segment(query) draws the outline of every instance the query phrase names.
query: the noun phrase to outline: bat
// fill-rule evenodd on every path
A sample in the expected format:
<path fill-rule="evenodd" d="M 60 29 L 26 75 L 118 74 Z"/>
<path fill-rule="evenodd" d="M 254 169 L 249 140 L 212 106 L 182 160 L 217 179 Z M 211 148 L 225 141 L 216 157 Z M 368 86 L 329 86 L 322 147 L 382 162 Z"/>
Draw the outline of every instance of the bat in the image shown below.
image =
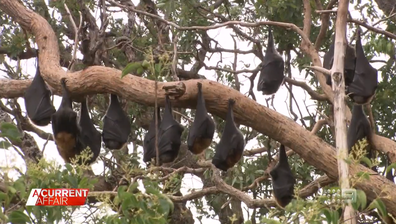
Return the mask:
<path fill-rule="evenodd" d="M 233 107 L 235 103 L 235 100 L 229 98 L 228 103 L 228 111 L 223 132 L 220 141 L 216 146 L 215 150 L 215 154 L 212 160 L 212 164 L 219 169 L 225 171 L 234 166 L 242 157 L 243 151 L 244 151 L 245 143 L 244 137 L 240 130 L 236 126 L 234 120 L 233 111 Z"/>
<path fill-rule="evenodd" d="M 81 102 L 80 119 L 79 124 L 81 128 L 81 136 L 83 143 L 84 141 L 85 146 L 88 146 L 93 154 L 92 157 L 86 162 L 89 164 L 93 163 L 97 158 L 99 155 L 101 148 L 101 143 L 102 139 L 101 134 L 95 127 L 89 115 L 86 99 L 85 101 Z M 81 161 L 80 164 L 82 163 Z"/>
<path fill-rule="evenodd" d="M 214 135 L 215 129 L 215 124 L 213 120 L 209 115 L 206 108 L 205 104 L 205 100 L 202 93 L 202 84 L 198 82 L 198 92 L 196 112 L 194 121 L 189 131 L 187 142 L 188 148 L 193 154 L 198 154 L 202 153 L 205 149 L 209 147 L 212 141 Z"/>
<path fill-rule="evenodd" d="M 50 98 L 51 96 L 51 92 L 48 88 L 43 79 L 40 73 L 39 64 L 37 60 L 37 65 L 36 74 L 30 86 L 25 90 L 24 97 L 25 107 L 28 116 L 33 123 L 38 126 L 45 126 L 49 124 L 51 120 L 51 116 L 56 112 L 56 110 L 52 103 Z"/>
<path fill-rule="evenodd" d="M 286 151 L 284 145 L 281 145 L 279 151 L 279 161 L 277 165 L 270 171 L 273 187 L 273 192 L 277 203 L 282 207 L 287 206 L 292 200 L 294 196 L 294 189 L 295 179 L 289 165 L 287 156 Z"/>
<path fill-rule="evenodd" d="M 356 61 L 356 53 L 354 48 L 348 44 L 347 44 L 344 61 L 344 74 L 345 86 L 349 86 L 352 82 L 354 78 L 355 73 Z M 323 67 L 326 69 L 331 70 L 332 66 L 333 66 L 334 56 L 335 40 L 335 36 L 333 36 L 333 41 L 330 46 L 328 52 L 326 52 L 324 56 Z M 331 76 L 326 74 L 326 84 L 332 86 L 332 81 Z"/>
<path fill-rule="evenodd" d="M 355 73 L 352 84 L 347 88 L 347 93 L 353 102 L 359 104 L 366 104 L 371 102 L 375 93 L 376 89 L 378 85 L 378 79 L 377 70 L 371 66 L 368 60 L 365 55 L 361 42 L 360 30 L 357 31 L 356 48 L 356 66 Z"/>
<path fill-rule="evenodd" d="M 263 59 L 261 70 L 257 87 L 257 91 L 262 91 L 264 95 L 270 95 L 276 93 L 283 82 L 285 77 L 284 74 L 284 61 L 282 57 L 277 50 L 276 50 L 272 33 L 271 29 L 269 29 L 268 43 L 265 55 Z"/>
<path fill-rule="evenodd" d="M 156 158 L 155 139 L 156 124 L 155 119 L 155 112 L 154 110 L 153 117 L 153 118 L 149 127 L 149 129 L 144 138 L 143 147 L 143 161 L 147 163 L 148 162 L 150 162 L 152 158 Z M 161 123 L 160 107 L 157 107 L 157 129 L 159 133 L 159 127 Z"/>
<path fill-rule="evenodd" d="M 103 128 L 102 137 L 106 147 L 110 149 L 120 149 L 127 143 L 129 134 L 131 133 L 131 126 L 130 121 L 127 115 L 122 108 L 119 102 L 117 95 L 111 94 L 110 104 L 105 115 L 103 123 Z"/>
<path fill-rule="evenodd" d="M 370 124 L 363 110 L 363 106 L 354 104 L 352 111 L 352 115 L 351 122 L 348 129 L 347 136 L 348 152 L 350 153 L 353 151 L 352 148 L 358 141 L 364 139 L 362 138 L 366 138 L 369 145 L 371 145 L 372 141 L 371 139 L 372 137 L 372 133 Z M 366 148 L 367 152 L 367 158 L 372 159 L 374 156 L 372 150 L 367 150 Z M 366 167 L 366 164 L 362 164 L 365 165 Z"/>
<path fill-rule="evenodd" d="M 173 162 L 177 157 L 180 149 L 181 141 L 181 136 L 184 130 L 184 128 L 173 118 L 172 111 L 171 103 L 168 94 L 166 97 L 165 107 L 163 116 L 163 120 L 161 122 L 159 129 L 159 142 L 158 146 L 159 154 L 159 164 Z"/>
<path fill-rule="evenodd" d="M 73 111 L 72 106 L 72 102 L 70 98 L 70 93 L 66 85 L 66 79 L 62 77 L 61 81 L 62 91 L 62 99 L 61 104 L 56 112 L 53 114 L 51 119 L 54 138 L 59 153 L 66 163 L 70 163 L 72 158 L 73 158 L 83 150 L 85 149 L 85 145 L 82 140 L 81 133 L 81 128 L 77 121 L 77 113 Z"/>

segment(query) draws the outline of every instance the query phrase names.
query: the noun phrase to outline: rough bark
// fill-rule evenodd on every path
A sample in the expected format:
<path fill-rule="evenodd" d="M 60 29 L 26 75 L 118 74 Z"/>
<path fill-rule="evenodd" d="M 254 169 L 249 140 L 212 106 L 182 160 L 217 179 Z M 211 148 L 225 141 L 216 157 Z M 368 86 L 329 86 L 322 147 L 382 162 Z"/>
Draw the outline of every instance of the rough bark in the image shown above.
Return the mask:
<path fill-rule="evenodd" d="M 154 96 L 154 81 L 130 75 L 120 79 L 121 71 L 100 66 L 93 66 L 81 71 L 67 74 L 59 65 L 59 52 L 57 38 L 47 21 L 33 12 L 26 9 L 16 0 L 0 0 L 0 9 L 9 15 L 24 28 L 35 36 L 40 52 L 39 60 L 41 73 L 48 84 L 54 88 L 54 93 L 60 95 L 60 88 L 59 81 L 61 77 L 68 77 L 68 86 L 73 94 L 78 95 L 105 93 L 114 93 L 128 100 L 153 107 L 155 101 Z M 228 98 L 234 98 L 236 102 L 234 113 L 236 122 L 250 127 L 274 139 L 291 148 L 310 164 L 323 171 L 331 178 L 337 178 L 337 162 L 334 148 L 327 144 L 323 140 L 307 131 L 292 120 L 280 114 L 261 105 L 238 92 L 214 81 L 206 80 L 200 80 L 203 85 L 203 90 L 209 112 L 224 119 L 226 115 Z M 360 181 L 354 186 L 365 191 L 370 200 L 381 197 L 390 213 L 396 215 L 396 185 L 380 175 L 370 175 L 370 181 Z M 197 91 L 196 80 L 183 81 L 183 94 L 171 103 L 176 107 L 195 108 L 195 96 Z M 22 84 L 26 87 L 31 81 L 0 80 L 0 90 L 3 97 L 18 96 L 22 95 L 24 88 L 18 88 Z M 377 136 L 374 140 L 378 146 L 382 146 L 384 151 L 396 152 L 396 144 L 388 139 Z M 164 106 L 165 87 L 179 84 L 175 82 L 158 83 L 158 102 L 160 106 Z M 355 175 L 359 172 L 375 173 L 361 165 L 350 165 L 350 175 Z M 320 60 L 313 62 L 320 65 Z M 15 92 L 8 90 L 13 87 Z"/>

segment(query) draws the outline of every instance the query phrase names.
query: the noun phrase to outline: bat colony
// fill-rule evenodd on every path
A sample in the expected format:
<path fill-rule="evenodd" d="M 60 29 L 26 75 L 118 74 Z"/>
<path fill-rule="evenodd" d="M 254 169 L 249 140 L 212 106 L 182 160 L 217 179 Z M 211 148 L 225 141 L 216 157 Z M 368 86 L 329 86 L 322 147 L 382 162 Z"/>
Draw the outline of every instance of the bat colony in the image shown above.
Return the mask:
<path fill-rule="evenodd" d="M 73 112 L 71 94 L 67 87 L 65 78 L 61 78 L 62 94 L 62 103 L 56 111 L 50 99 L 51 93 L 40 74 L 38 65 L 37 72 L 31 84 L 25 92 L 24 97 L 27 114 L 30 119 L 35 125 L 45 126 L 52 122 L 53 134 L 58 151 L 65 162 L 70 163 L 78 155 L 87 148 L 90 150 L 91 157 L 86 160 L 78 159 L 77 164 L 92 164 L 99 156 L 102 139 L 105 147 L 112 150 L 120 149 L 127 144 L 131 129 L 130 119 L 122 108 L 117 95 L 110 94 L 110 104 L 104 117 L 102 134 L 96 129 L 89 115 L 87 101 L 81 102 L 80 118 L 77 122 L 77 113 Z M 371 146 L 372 129 L 363 109 L 363 104 L 369 104 L 373 98 L 378 83 L 377 72 L 370 64 L 364 53 L 361 42 L 360 31 L 358 31 L 355 48 L 348 44 L 346 51 L 344 74 L 345 78 L 346 92 L 354 103 L 351 122 L 348 129 L 347 138 L 349 152 L 353 153 L 353 148 L 359 140 L 366 139 Z M 154 110 L 152 120 L 143 142 L 143 161 L 147 163 L 156 162 L 158 153 L 159 165 L 175 161 L 179 153 L 184 127 L 173 118 L 171 100 L 166 95 L 162 119 L 159 107 Z M 242 158 L 245 145 L 244 136 L 234 122 L 234 107 L 236 103 L 234 99 L 228 99 L 228 110 L 223 131 L 219 142 L 215 147 L 215 153 L 212 160 L 212 164 L 222 171 L 226 171 L 234 166 Z M 206 108 L 202 84 L 197 82 L 197 102 L 194 120 L 188 132 L 187 141 L 188 150 L 195 155 L 201 154 L 211 145 L 215 131 L 215 123 Z M 257 89 L 265 95 L 275 94 L 284 81 L 284 60 L 275 47 L 272 31 L 269 30 L 267 47 L 261 68 Z M 294 186 L 296 182 L 290 167 L 284 145 L 281 145 L 279 151 L 279 162 L 271 169 L 270 174 L 272 180 L 274 196 L 279 206 L 284 207 L 291 202 L 294 196 Z M 332 69 L 334 54 L 334 37 L 332 43 L 324 57 L 323 68 Z M 371 149 L 366 149 L 367 157 L 371 159 L 375 157 Z M 332 85 L 331 76 L 327 76 L 326 84 Z M 386 177 L 393 181 L 392 173 Z"/>

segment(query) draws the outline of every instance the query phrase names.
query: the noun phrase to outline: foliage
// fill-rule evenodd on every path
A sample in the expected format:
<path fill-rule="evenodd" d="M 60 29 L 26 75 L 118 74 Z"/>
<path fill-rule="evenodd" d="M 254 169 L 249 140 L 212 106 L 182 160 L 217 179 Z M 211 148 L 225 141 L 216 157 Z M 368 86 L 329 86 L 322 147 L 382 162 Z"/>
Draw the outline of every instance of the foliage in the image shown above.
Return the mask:
<path fill-rule="evenodd" d="M 62 67 L 76 70 L 80 70 L 93 65 L 103 65 L 121 70 L 121 78 L 135 75 L 161 82 L 173 81 L 176 75 L 182 80 L 206 78 L 236 89 L 239 85 L 241 93 L 253 98 L 260 64 L 253 61 L 253 54 L 259 62 L 266 48 L 268 28 L 272 29 L 278 51 L 285 55 L 291 55 L 289 59 L 294 77 L 300 73 L 305 75 L 306 82 L 317 94 L 324 94 L 316 76 L 307 68 L 313 60 L 301 49 L 301 36 L 291 29 L 277 26 L 232 26 L 208 31 L 193 29 L 176 29 L 171 22 L 181 27 L 198 26 L 210 26 L 232 20 L 254 23 L 260 21 L 274 21 L 294 24 L 300 28 L 304 27 L 304 1 L 276 0 L 197 1 L 143 0 L 131 7 L 127 1 L 49 1 L 48 5 L 43 1 L 22 0 L 23 4 L 46 19 L 57 35 Z M 104 167 L 95 178 L 87 175 L 89 168 L 73 164 L 59 165 L 44 158 L 35 163 L 26 163 L 26 172 L 16 167 L 5 167 L 0 180 L 0 218 L 1 222 L 24 223 L 57 223 L 63 220 L 70 222 L 83 213 L 82 221 L 88 223 L 188 223 L 190 208 L 195 208 L 194 218 L 204 223 L 209 219 L 215 219 L 222 223 L 304 223 L 338 223 L 341 216 L 342 201 L 339 197 L 337 183 L 330 184 L 304 198 L 297 198 L 284 209 L 269 207 L 250 208 L 245 215 L 243 203 L 230 195 L 221 193 L 209 194 L 183 202 L 174 202 L 173 199 L 202 189 L 187 189 L 187 193 L 181 193 L 188 172 L 176 171 L 184 166 L 194 169 L 200 168 L 197 161 L 201 159 L 209 160 L 213 157 L 215 145 L 221 134 L 215 135 L 214 142 L 202 156 L 191 156 L 163 169 L 142 167 L 142 141 L 152 117 L 153 108 L 122 100 L 123 107 L 130 117 L 134 127 L 127 148 L 116 152 L 103 149 L 99 160 Z M 395 51 L 394 40 L 380 33 L 369 31 L 363 37 L 364 49 L 369 59 L 386 58 L 376 64 L 380 81 L 372 107 L 372 118 L 375 124 L 375 132 L 395 141 L 396 110 Z M 245 151 L 261 148 L 268 149 L 252 155 L 246 156 L 233 168 L 222 176 L 225 183 L 244 192 L 254 199 L 268 199 L 272 197 L 272 185 L 268 175 L 268 171 L 277 155 L 279 144 L 268 136 L 262 135 L 249 127 L 239 126 L 245 136 L 247 145 Z M 7 13 L 0 13 L 1 34 L 0 39 L 0 56 L 1 70 L 6 72 L 7 78 L 19 80 L 35 73 L 34 69 L 26 71 L 23 61 L 27 59 L 35 60 L 35 37 L 25 31 Z M 25 201 L 32 188 L 88 188 L 95 192 L 101 177 L 113 187 L 98 196 L 89 198 L 89 204 L 81 208 L 63 207 L 25 207 Z M 323 127 L 315 134 L 329 144 L 335 145 L 334 128 L 331 123 L 333 109 L 327 101 L 305 101 L 294 92 L 300 87 L 296 86 L 287 94 L 299 99 L 295 102 L 288 101 L 286 107 L 290 113 L 298 114 L 294 120 L 310 131 L 322 118 L 331 121 Z M 0 113 L 0 149 L 10 151 L 25 147 L 38 147 L 37 143 L 23 144 L 22 137 L 38 130 L 26 126 L 20 118 L 24 116 L 11 101 L 4 99 L 0 105 L 0 111 L 16 119 L 5 123 Z M 365 23 L 373 25 L 390 33 L 396 33 L 395 21 L 380 11 L 374 2 L 351 1 L 350 9 L 365 13 Z M 358 188 L 353 206 L 361 215 L 362 221 L 378 222 L 387 216 L 387 210 L 380 197 L 370 202 L 365 193 Z M 308 164 L 297 155 L 291 155 L 288 159 L 297 182 L 294 190 L 299 191 L 326 172 Z M 396 164 L 389 164 L 386 154 L 378 153 L 377 160 L 369 160 L 364 154 L 363 148 L 368 144 L 363 141 L 355 146 L 354 152 L 346 161 L 351 164 L 364 163 L 370 167 L 375 166 L 386 175 L 396 168 Z M 312 13 L 309 39 L 314 45 L 322 29 L 324 16 L 316 10 L 326 9 L 331 0 L 309 1 Z M 102 130 L 102 119 L 108 104 L 107 95 L 90 96 L 91 116 L 98 128 Z M 328 29 L 316 50 L 322 55 L 329 47 L 335 28 L 335 15 L 329 14 L 330 20 Z M 187 127 L 195 115 L 193 109 L 173 109 L 182 115 L 175 114 L 177 120 Z M 212 173 L 207 169 L 193 173 L 206 189 L 213 186 Z M 259 103 L 272 109 L 278 109 L 282 97 L 277 94 L 274 100 L 264 99 Z M 215 35 L 222 32 L 229 32 L 236 43 L 234 49 Z M 75 64 L 71 66 L 75 35 L 79 38 L 78 55 Z M 351 178 L 352 185 L 358 181 L 369 181 L 371 176 L 365 172 Z M 348 41 L 352 43 L 356 24 L 348 22 Z M 214 115 L 218 134 L 224 129 L 224 121 Z M 367 212 L 375 209 L 379 215 L 378 219 Z M 147 13 L 166 19 L 168 23 L 154 18 Z M 16 177 L 9 175 L 8 170 L 19 172 Z M 79 29 L 77 34 L 70 17 Z M 176 55 L 176 72 L 172 67 Z M 55 146 L 50 146 L 48 150 L 56 151 Z M 185 142 L 187 130 L 182 138 Z M 67 13 L 65 3 L 71 14 Z"/>

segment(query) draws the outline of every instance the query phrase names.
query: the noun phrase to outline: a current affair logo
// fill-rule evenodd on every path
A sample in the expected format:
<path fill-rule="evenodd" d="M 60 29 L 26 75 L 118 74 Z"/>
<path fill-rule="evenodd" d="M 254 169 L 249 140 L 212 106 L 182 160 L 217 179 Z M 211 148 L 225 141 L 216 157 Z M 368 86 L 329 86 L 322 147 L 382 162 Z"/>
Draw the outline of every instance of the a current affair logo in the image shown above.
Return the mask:
<path fill-rule="evenodd" d="M 57 189 L 51 188 L 53 189 L 47 188 L 35 188 L 31 190 L 31 191 L 27 201 L 26 206 L 80 206 L 85 204 L 88 195 L 89 189 L 83 189 L 61 188 Z"/>

